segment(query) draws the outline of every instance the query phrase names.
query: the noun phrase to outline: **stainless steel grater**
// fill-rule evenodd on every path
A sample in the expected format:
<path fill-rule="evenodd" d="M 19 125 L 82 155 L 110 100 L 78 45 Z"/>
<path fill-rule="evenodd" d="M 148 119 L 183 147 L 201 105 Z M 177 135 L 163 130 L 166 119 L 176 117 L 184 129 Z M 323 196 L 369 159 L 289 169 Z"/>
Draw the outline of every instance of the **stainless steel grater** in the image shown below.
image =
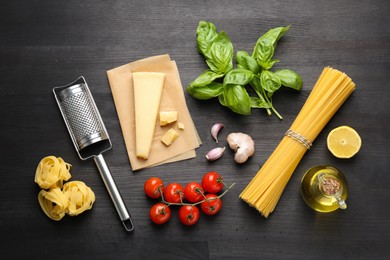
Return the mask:
<path fill-rule="evenodd" d="M 67 85 L 53 88 L 53 92 L 59 108 L 64 120 L 75 148 L 81 160 L 93 158 L 96 164 L 105 185 L 119 215 L 121 221 L 127 231 L 132 231 L 134 227 L 130 216 L 117 187 L 108 167 L 103 157 L 102 153 L 112 148 L 112 145 L 108 133 L 84 77 L 79 77 L 77 80 Z"/>

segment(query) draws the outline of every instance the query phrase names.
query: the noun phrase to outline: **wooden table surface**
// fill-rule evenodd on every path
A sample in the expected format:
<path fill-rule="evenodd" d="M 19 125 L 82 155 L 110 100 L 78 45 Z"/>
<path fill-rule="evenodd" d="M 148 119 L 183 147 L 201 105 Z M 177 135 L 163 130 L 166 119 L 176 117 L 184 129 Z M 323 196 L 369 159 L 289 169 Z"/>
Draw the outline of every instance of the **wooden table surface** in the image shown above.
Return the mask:
<path fill-rule="evenodd" d="M 1 156 L 0 209 L 1 251 L 2 259 L 142 259 L 255 259 L 388 259 L 390 255 L 390 211 L 387 206 L 390 195 L 389 157 L 390 101 L 390 2 L 383 0 L 357 1 L 258 1 L 254 0 L 240 1 L 74 1 L 6 1 L 0 1 L 0 146 Z M 177 63 L 184 88 L 207 68 L 203 58 L 196 50 L 196 29 L 200 20 L 212 21 L 219 30 L 226 30 L 236 50 L 251 51 L 258 37 L 272 27 L 292 25 L 280 42 L 274 56 L 282 61 L 275 68 L 291 68 L 301 75 L 304 83 L 301 93 L 282 89 L 274 98 L 274 105 L 284 117 L 282 121 L 259 110 L 254 110 L 250 116 L 240 116 L 220 106 L 217 100 L 198 101 L 185 92 L 186 101 L 203 143 L 195 158 L 132 173 L 108 81 L 106 71 L 126 63 L 151 56 L 168 53 Z M 270 155 L 297 115 L 324 66 L 331 66 L 347 73 L 356 82 L 356 90 L 323 130 L 294 172 L 274 213 L 267 219 L 239 199 L 239 195 Z M 74 149 L 52 93 L 53 87 L 69 83 L 81 75 L 86 78 L 111 138 L 114 148 L 104 155 L 135 224 L 135 232 L 125 233 L 93 161 L 81 161 Z M 222 210 L 215 218 L 202 215 L 198 224 L 187 228 L 178 221 L 176 207 L 170 221 L 161 227 L 152 224 L 147 214 L 153 202 L 143 194 L 143 184 L 148 177 L 159 176 L 165 183 L 199 181 L 207 171 L 218 171 L 224 176 L 226 183 L 237 183 L 224 197 Z M 96 193 L 96 202 L 91 210 L 76 217 L 65 216 L 61 221 L 55 222 L 45 216 L 38 203 L 37 195 L 40 190 L 33 180 L 38 161 L 49 155 L 60 156 L 72 165 L 72 179 L 85 181 Z M 349 183 L 348 209 L 326 214 L 316 213 L 305 205 L 300 194 L 300 181 L 306 170 L 318 164 L 330 164 L 343 171 Z M 220 160 L 208 163 L 204 156 L 215 145 L 209 132 L 211 125 L 221 121 L 225 126 L 220 135 L 223 144 L 228 133 L 238 131 L 249 133 L 256 143 L 256 155 L 243 165 L 234 164 L 230 150 Z M 363 141 L 361 151 L 352 159 L 344 160 L 333 157 L 326 147 L 326 137 L 330 130 L 341 125 L 350 125 L 360 133 Z"/>

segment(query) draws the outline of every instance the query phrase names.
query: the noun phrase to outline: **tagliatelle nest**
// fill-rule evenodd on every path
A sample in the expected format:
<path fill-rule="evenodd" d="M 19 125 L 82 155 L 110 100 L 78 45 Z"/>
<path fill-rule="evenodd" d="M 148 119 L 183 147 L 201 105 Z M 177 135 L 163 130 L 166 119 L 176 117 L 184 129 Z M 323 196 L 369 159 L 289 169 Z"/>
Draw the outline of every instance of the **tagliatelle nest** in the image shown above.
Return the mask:
<path fill-rule="evenodd" d="M 58 221 L 62 219 L 67 214 L 71 216 L 76 216 L 87 210 L 91 209 L 93 204 L 95 201 L 95 195 L 91 188 L 87 186 L 84 182 L 78 181 L 73 181 L 63 184 L 63 181 L 69 180 L 71 176 L 70 172 L 69 172 L 71 165 L 65 162 L 62 158 L 53 156 L 48 156 L 43 158 L 38 165 L 35 176 L 35 181 L 42 189 L 38 195 L 39 204 L 46 215 L 53 220 Z"/>

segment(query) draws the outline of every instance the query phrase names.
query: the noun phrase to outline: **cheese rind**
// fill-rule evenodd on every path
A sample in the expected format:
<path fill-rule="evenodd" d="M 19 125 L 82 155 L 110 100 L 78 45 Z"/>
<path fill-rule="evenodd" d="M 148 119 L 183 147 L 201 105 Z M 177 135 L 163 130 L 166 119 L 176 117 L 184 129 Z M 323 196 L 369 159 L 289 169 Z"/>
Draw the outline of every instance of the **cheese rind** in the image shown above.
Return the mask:
<path fill-rule="evenodd" d="M 133 75 L 135 113 L 136 145 L 136 157 L 144 159 L 148 159 L 153 139 L 155 126 L 160 103 L 162 91 L 164 85 L 165 73 L 153 72 L 135 72 Z"/>

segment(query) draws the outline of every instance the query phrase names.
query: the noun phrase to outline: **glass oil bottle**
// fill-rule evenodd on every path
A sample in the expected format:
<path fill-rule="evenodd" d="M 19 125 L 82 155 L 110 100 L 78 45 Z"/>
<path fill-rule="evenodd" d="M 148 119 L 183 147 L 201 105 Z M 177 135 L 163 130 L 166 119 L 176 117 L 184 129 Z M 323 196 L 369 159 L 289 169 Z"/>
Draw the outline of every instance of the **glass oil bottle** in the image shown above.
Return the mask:
<path fill-rule="evenodd" d="M 334 167 L 325 165 L 319 165 L 308 170 L 303 177 L 301 183 L 301 194 L 303 199 L 306 203 L 309 206 L 313 209 L 320 212 L 331 212 L 340 209 L 347 209 L 346 200 L 348 193 L 348 184 L 346 178 L 339 170 Z"/>

